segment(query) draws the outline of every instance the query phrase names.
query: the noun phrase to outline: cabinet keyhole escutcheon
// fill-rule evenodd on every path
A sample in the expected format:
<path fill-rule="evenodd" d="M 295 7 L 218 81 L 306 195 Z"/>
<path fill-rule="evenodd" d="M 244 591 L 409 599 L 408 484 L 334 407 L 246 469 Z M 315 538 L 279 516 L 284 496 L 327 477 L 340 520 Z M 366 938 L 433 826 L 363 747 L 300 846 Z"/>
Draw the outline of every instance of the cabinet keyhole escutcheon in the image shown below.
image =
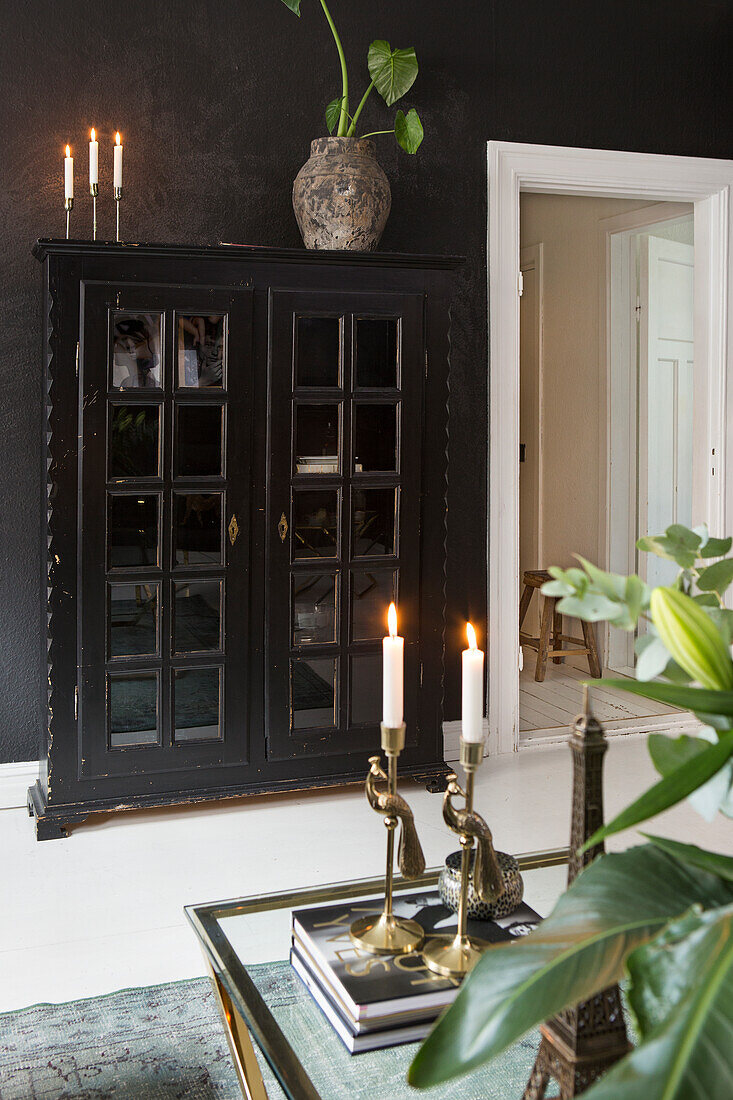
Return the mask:
<path fill-rule="evenodd" d="M 239 528 L 236 515 L 232 514 L 228 527 L 228 533 L 231 545 L 234 546 L 239 532 Z"/>
<path fill-rule="evenodd" d="M 281 541 L 284 542 L 287 536 L 288 530 L 288 524 L 284 511 L 281 515 L 278 525 L 278 531 Z"/>

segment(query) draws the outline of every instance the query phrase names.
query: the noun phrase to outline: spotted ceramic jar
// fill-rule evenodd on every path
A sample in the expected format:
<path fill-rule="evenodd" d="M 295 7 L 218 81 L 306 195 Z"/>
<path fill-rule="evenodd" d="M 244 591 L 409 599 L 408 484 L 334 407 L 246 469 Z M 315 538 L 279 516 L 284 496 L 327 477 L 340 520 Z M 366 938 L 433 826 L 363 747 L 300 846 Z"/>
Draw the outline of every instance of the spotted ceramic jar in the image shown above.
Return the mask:
<path fill-rule="evenodd" d="M 315 250 L 336 250 L 371 251 L 377 248 L 391 208 L 391 194 L 388 180 L 376 157 L 375 143 L 371 140 L 341 137 L 325 137 L 312 141 L 310 158 L 300 170 L 293 184 L 293 209 L 306 247 Z"/>
<path fill-rule="evenodd" d="M 473 860 L 476 854 L 473 850 L 471 860 L 471 872 L 469 879 L 467 905 L 467 916 L 472 919 L 481 920 L 493 920 L 510 915 L 522 903 L 524 886 L 517 860 L 509 854 L 502 852 L 496 852 L 504 883 L 504 889 L 495 902 L 488 903 L 479 898 L 474 888 L 472 876 Z M 459 907 L 461 852 L 457 851 L 449 854 L 446 859 L 445 866 L 440 873 L 438 885 L 441 898 L 446 906 L 456 913 Z"/>

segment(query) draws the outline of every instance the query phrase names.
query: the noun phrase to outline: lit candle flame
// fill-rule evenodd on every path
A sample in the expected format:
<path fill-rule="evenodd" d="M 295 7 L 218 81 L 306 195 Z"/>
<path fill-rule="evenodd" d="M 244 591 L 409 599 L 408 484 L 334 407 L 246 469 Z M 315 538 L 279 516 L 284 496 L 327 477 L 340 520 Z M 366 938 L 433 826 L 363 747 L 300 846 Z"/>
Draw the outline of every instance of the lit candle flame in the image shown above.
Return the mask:
<path fill-rule="evenodd" d="M 66 156 L 68 159 L 71 155 L 71 152 L 70 147 L 67 143 L 66 148 Z"/>
<path fill-rule="evenodd" d="M 397 615 L 395 603 L 393 602 L 389 605 L 388 616 L 388 621 L 389 635 L 393 638 L 397 637 Z"/>
<path fill-rule="evenodd" d="M 115 140 L 117 145 L 119 146 L 121 144 L 121 140 L 120 131 L 116 132 L 116 136 Z"/>
<path fill-rule="evenodd" d="M 469 621 L 466 625 L 466 631 L 469 647 L 472 651 L 478 649 L 477 645 L 476 634 L 474 628 Z"/>
<path fill-rule="evenodd" d="M 96 139 L 96 132 L 94 127 L 92 127 L 91 130 L 91 140 L 93 143 Z"/>

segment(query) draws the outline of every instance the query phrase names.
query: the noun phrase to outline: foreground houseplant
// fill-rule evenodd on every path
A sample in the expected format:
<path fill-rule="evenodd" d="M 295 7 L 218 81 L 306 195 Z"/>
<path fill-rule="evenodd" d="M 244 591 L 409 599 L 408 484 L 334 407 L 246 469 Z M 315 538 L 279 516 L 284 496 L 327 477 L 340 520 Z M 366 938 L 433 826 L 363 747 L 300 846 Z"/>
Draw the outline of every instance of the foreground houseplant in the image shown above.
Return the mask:
<path fill-rule="evenodd" d="M 600 857 L 580 874 L 542 925 L 522 942 L 487 951 L 417 1054 L 409 1072 L 409 1081 L 420 1088 L 447 1080 L 491 1060 L 530 1029 L 556 1013 L 626 977 L 628 1005 L 636 1021 L 639 1044 L 584 1095 L 597 1100 L 730 1100 L 733 1086 L 733 857 L 650 835 L 647 844 Z M 649 628 L 637 641 L 637 681 L 608 680 L 603 683 L 690 710 L 704 723 L 698 737 L 650 735 L 648 751 L 662 779 L 587 841 L 587 849 L 605 837 L 645 821 L 686 798 L 710 820 L 717 812 L 733 817 L 733 662 L 730 654 L 732 613 L 724 607 L 723 596 L 733 580 L 732 539 L 710 539 L 706 530 L 673 525 L 664 535 L 640 540 L 639 548 L 676 562 L 681 569 L 675 585 L 650 590 L 638 576 L 623 577 L 603 572 L 581 558 L 582 569 L 554 569 L 545 593 L 561 597 L 560 613 L 634 630 L 642 618 Z"/>
<path fill-rule="evenodd" d="M 330 137 L 317 138 L 311 144 L 311 156 L 298 174 L 293 186 L 293 208 L 306 247 L 316 249 L 345 249 L 366 251 L 376 248 L 390 212 L 391 197 L 388 179 L 376 160 L 374 143 L 368 139 L 379 134 L 393 133 L 402 148 L 413 155 L 423 140 L 423 127 L 414 108 L 405 113 L 398 109 L 392 128 L 357 136 L 357 125 L 373 89 L 377 90 L 389 107 L 403 97 L 412 86 L 419 71 L 414 48 L 394 49 L 385 40 L 375 40 L 370 45 L 367 59 L 370 81 L 353 114 L 349 112 L 349 77 L 343 47 L 331 14 L 324 0 L 319 0 L 337 48 L 341 73 L 341 94 L 326 106 L 326 122 Z M 299 16 L 301 0 L 283 0 L 289 9 Z"/>

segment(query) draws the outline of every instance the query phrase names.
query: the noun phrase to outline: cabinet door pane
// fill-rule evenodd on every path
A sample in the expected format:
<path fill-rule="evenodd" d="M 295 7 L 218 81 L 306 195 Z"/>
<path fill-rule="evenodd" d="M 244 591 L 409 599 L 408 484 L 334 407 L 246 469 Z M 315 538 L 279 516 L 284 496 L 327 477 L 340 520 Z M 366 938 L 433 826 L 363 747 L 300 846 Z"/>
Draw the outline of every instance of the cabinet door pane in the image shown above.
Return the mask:
<path fill-rule="evenodd" d="M 185 742 L 221 739 L 221 704 L 223 671 L 220 667 L 206 668 L 194 667 L 174 670 L 174 742 Z"/>
<path fill-rule="evenodd" d="M 336 404 L 324 404 L 322 405 L 298 405 L 295 411 L 296 419 L 295 440 L 294 473 L 329 474 L 338 474 L 340 469 L 340 406 Z"/>
<path fill-rule="evenodd" d="M 156 566 L 160 564 L 159 542 L 159 510 L 160 498 L 158 494 L 108 494 L 108 555 L 110 568 L 129 568 Z"/>
<path fill-rule="evenodd" d="M 354 463 L 356 472 L 394 472 L 398 471 L 397 425 L 398 407 L 394 404 L 387 405 L 359 404 L 354 408 Z"/>
<path fill-rule="evenodd" d="M 393 388 L 398 386 L 398 320 L 394 318 L 383 319 L 367 318 L 358 318 L 356 322 L 356 385 L 360 388 Z"/>
<path fill-rule="evenodd" d="M 374 724 L 380 721 L 382 705 L 382 658 L 380 653 L 352 656 L 350 663 L 350 725 Z"/>
<path fill-rule="evenodd" d="M 111 381 L 111 389 L 159 389 L 162 385 L 162 342 L 163 320 L 161 313 L 134 313 L 115 311 L 113 315 L 113 343 Z"/>
<path fill-rule="evenodd" d="M 296 387 L 338 387 L 341 381 L 341 320 L 337 317 L 297 316 L 296 321 L 295 382 Z"/>
<path fill-rule="evenodd" d="M 292 577 L 293 633 L 293 645 L 322 644 L 337 642 L 337 608 L 338 574 L 304 574 L 298 573 Z"/>
<path fill-rule="evenodd" d="M 160 477 L 160 424 L 162 407 L 158 405 L 120 405 L 112 404 L 109 411 L 108 444 L 108 477 L 113 479 Z"/>
<path fill-rule="evenodd" d="M 226 356 L 226 317 L 219 315 L 179 314 L 177 338 L 177 384 L 179 388 L 222 388 L 225 384 Z"/>
<path fill-rule="evenodd" d="M 177 428 L 175 475 L 183 477 L 212 476 L 221 476 L 223 472 L 223 407 L 219 405 L 200 405 L 184 404 L 179 402 L 176 407 L 176 430 Z"/>
<path fill-rule="evenodd" d="M 177 654 L 222 650 L 222 627 L 223 581 L 216 579 L 194 579 L 177 582 L 173 584 L 174 600 L 173 650 Z"/>
<path fill-rule="evenodd" d="M 355 487 L 352 492 L 352 527 L 353 553 L 354 557 L 385 555 L 392 555 L 396 553 L 397 490 L 393 488 L 367 488 L 363 489 Z"/>
<path fill-rule="evenodd" d="M 336 689 L 338 660 L 332 658 L 314 659 L 298 659 L 291 660 L 291 729 L 298 730 L 336 726 L 337 691 Z"/>
<path fill-rule="evenodd" d="M 338 508 L 339 494 L 338 490 L 325 489 L 321 490 L 294 490 L 293 497 L 294 531 L 293 536 L 293 556 L 297 559 L 336 557 L 338 552 Z"/>
<path fill-rule="evenodd" d="M 108 679 L 109 740 L 111 749 L 132 746 L 152 745 L 159 743 L 159 675 L 157 670 L 128 675 L 109 674 Z"/>
<path fill-rule="evenodd" d="M 397 602 L 397 571 L 375 571 L 356 571 L 352 572 L 351 605 L 351 633 L 353 641 L 378 640 L 387 634 L 387 610 L 391 602 Z"/>
<path fill-rule="evenodd" d="M 159 625 L 158 621 L 159 585 L 147 582 L 143 584 L 108 584 L 108 654 L 109 658 L 143 656 L 156 656 L 159 652 Z"/>
<path fill-rule="evenodd" d="M 174 493 L 175 517 L 174 542 L 175 564 L 188 566 L 195 565 L 217 565 L 222 563 L 223 545 L 222 516 L 223 493 Z"/>

